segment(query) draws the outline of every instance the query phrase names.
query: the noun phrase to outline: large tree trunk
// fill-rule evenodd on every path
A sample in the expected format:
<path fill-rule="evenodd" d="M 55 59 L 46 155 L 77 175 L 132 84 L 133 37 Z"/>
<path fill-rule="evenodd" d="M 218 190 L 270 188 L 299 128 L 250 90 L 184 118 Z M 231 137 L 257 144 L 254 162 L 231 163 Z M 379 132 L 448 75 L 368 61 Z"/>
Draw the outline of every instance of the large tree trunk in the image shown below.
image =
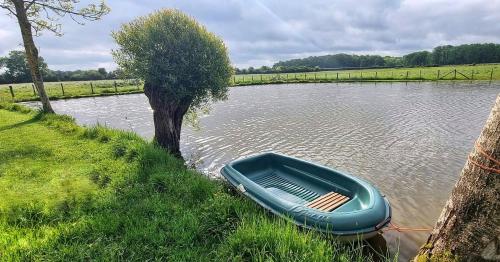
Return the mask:
<path fill-rule="evenodd" d="M 153 87 L 147 80 L 144 85 L 144 92 L 148 99 L 153 111 L 153 116 L 155 128 L 155 137 L 154 139 L 157 144 L 164 148 L 177 157 L 182 158 L 180 150 L 180 137 L 183 118 L 190 106 L 190 100 L 178 101 L 172 98 L 169 98 L 163 88 Z"/>
<path fill-rule="evenodd" d="M 447 258 L 454 257 L 461 261 L 500 260 L 500 168 L 498 160 L 500 159 L 500 96 L 498 96 L 488 119 L 462 171 L 461 175 L 450 196 L 426 244 L 421 249 L 417 257 L 418 261 L 430 259 L 438 261 Z"/>
<path fill-rule="evenodd" d="M 45 90 L 42 76 L 40 71 L 39 62 L 38 50 L 35 45 L 33 38 L 31 25 L 28 19 L 25 8 L 23 0 L 11 0 L 14 4 L 16 12 L 16 16 L 20 27 L 24 45 L 27 59 L 29 65 L 32 78 L 38 92 L 43 109 L 44 112 L 50 113 L 54 113 L 50 103 L 49 99 Z"/>

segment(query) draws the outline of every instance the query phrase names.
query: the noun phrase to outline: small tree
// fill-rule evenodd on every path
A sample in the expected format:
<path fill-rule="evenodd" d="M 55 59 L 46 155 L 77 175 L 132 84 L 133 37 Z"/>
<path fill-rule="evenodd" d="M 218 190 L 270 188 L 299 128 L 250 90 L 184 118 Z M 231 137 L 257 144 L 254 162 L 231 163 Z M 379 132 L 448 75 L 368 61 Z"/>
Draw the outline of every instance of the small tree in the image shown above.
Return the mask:
<path fill-rule="evenodd" d="M 0 0 L 0 7 L 8 11 L 10 15 L 16 18 L 20 27 L 24 46 L 31 74 L 31 77 L 38 91 L 44 112 L 54 113 L 45 90 L 41 70 L 40 72 L 38 50 L 35 45 L 33 38 L 33 29 L 35 32 L 35 36 L 45 29 L 53 32 L 60 37 L 61 33 L 61 25 L 57 23 L 58 18 L 68 15 L 74 20 L 81 24 L 83 24 L 75 19 L 80 18 L 91 21 L 100 19 L 101 17 L 109 12 L 109 8 L 102 1 L 99 5 L 91 4 L 84 8 L 78 9 L 74 7 L 79 1 L 77 0 Z"/>
<path fill-rule="evenodd" d="M 148 16 L 141 17 L 127 24 L 123 25 L 120 31 L 114 32 L 113 36 L 120 48 L 112 52 L 117 63 L 131 76 L 144 80 L 144 91 L 153 110 L 155 129 L 155 141 L 176 156 L 181 157 L 179 143 L 183 117 L 190 108 L 195 109 L 206 104 L 211 100 L 218 100 L 226 98 L 230 78 L 232 74 L 232 70 L 225 45 L 222 40 L 209 32 L 192 18 L 177 10 L 168 9 L 158 11 Z"/>

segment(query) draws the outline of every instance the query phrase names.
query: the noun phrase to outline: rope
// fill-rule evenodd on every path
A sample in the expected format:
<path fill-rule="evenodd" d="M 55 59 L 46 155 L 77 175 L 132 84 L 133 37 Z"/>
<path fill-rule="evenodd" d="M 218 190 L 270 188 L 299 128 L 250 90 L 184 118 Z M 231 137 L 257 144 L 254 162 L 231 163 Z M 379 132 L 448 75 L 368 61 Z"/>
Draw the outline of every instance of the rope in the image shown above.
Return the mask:
<path fill-rule="evenodd" d="M 388 227 L 382 229 L 382 232 L 394 230 L 400 232 L 425 232 L 432 231 L 432 228 L 419 228 L 401 227 L 391 222 L 390 222 Z M 493 154 L 488 154 L 486 150 L 477 143 L 475 145 L 476 150 L 480 153 L 479 154 L 485 157 L 489 160 L 493 162 L 496 166 L 500 166 L 500 161 L 496 159 L 491 155 Z M 468 160 L 473 164 L 485 170 L 500 174 L 500 169 L 495 168 L 486 166 L 473 160 L 471 156 L 469 154 Z"/>
<path fill-rule="evenodd" d="M 492 154 L 488 154 L 484 149 L 483 147 L 478 144 L 476 144 L 476 149 L 487 158 L 496 164 L 496 165 L 500 165 L 500 161 L 497 160 L 492 157 Z"/>
<path fill-rule="evenodd" d="M 382 231 L 387 231 L 394 230 L 400 232 L 427 232 L 432 230 L 432 228 L 415 228 L 405 227 L 401 227 L 391 222 L 390 222 L 388 227 L 383 229 Z"/>
<path fill-rule="evenodd" d="M 497 169 L 485 166 L 473 160 L 471 156 L 470 155 L 468 159 L 469 161 L 470 162 L 478 167 L 491 172 L 495 173 L 500 174 L 500 169 Z"/>
<path fill-rule="evenodd" d="M 500 161 L 492 157 L 492 154 L 488 154 L 484 148 L 477 143 L 476 142 L 475 147 L 477 151 L 478 152 L 489 160 L 493 162 L 495 165 L 500 166 Z M 485 170 L 498 174 L 500 174 L 500 169 L 495 168 L 486 166 L 478 162 L 474 161 L 470 155 L 469 154 L 468 160 L 474 165 Z"/>

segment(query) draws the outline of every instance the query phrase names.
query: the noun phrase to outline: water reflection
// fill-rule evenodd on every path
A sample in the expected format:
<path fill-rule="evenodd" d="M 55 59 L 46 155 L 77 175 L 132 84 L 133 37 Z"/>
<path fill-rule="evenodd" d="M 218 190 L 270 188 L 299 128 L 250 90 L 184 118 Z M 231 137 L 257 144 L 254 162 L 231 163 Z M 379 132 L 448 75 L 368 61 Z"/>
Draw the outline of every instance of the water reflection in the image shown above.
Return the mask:
<path fill-rule="evenodd" d="M 348 172 L 371 182 L 387 196 L 393 207 L 394 223 L 405 226 L 432 227 L 449 195 L 469 152 L 485 121 L 500 87 L 499 83 L 477 82 L 444 82 L 440 83 L 356 83 L 306 84 L 239 87 L 231 89 L 228 100 L 214 105 L 211 112 L 200 119 L 201 130 L 195 131 L 186 126 L 182 129 L 181 150 L 186 159 L 192 159 L 200 170 L 215 176 L 224 163 L 238 158 L 265 151 L 274 151 L 309 160 Z M 147 138 L 153 138 L 152 113 L 145 95 L 132 95 L 53 101 L 55 112 L 73 115 L 80 124 L 92 125 L 97 123 L 121 129 L 134 131 Z M 401 260 L 406 260 L 414 255 L 419 246 L 425 241 L 426 233 L 405 234 L 394 232 L 384 234 L 391 252 L 399 248 Z"/>

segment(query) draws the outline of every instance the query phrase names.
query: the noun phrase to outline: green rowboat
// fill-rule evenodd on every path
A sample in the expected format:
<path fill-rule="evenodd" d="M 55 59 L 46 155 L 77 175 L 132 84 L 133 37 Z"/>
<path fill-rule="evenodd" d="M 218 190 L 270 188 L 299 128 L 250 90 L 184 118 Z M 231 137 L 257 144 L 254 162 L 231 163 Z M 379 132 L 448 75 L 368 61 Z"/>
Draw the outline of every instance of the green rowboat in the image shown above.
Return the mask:
<path fill-rule="evenodd" d="M 386 198 L 380 194 L 378 190 L 366 181 L 336 170 L 295 158 L 275 153 L 264 153 L 232 162 L 222 168 L 221 173 L 234 187 L 260 205 L 274 213 L 291 220 L 296 224 L 300 226 L 334 234 L 345 239 L 356 238 L 364 239 L 374 236 L 391 221 L 391 207 Z"/>

